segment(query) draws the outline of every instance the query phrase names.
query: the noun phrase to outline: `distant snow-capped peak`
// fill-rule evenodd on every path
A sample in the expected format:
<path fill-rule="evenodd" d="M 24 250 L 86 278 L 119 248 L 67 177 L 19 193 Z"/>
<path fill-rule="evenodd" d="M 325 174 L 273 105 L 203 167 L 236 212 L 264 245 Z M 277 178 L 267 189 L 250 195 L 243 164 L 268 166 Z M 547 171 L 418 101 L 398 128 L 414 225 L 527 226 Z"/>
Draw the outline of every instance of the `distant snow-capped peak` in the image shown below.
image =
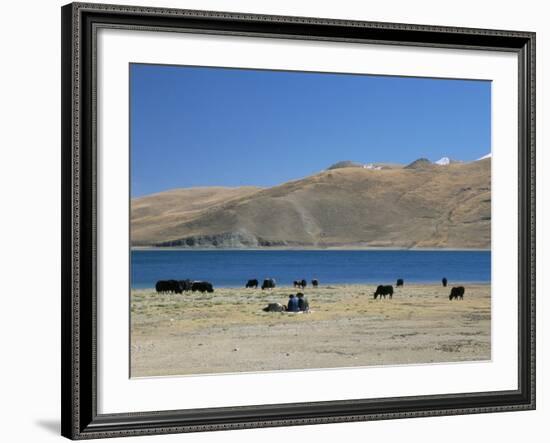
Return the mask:
<path fill-rule="evenodd" d="M 444 166 L 457 163 L 463 163 L 463 161 L 461 160 L 456 160 L 446 156 L 434 162 L 433 163 L 437 165 Z"/>
<path fill-rule="evenodd" d="M 476 161 L 482 160 L 487 158 L 491 158 L 492 157 L 492 153 L 489 153 L 477 159 Z"/>
<path fill-rule="evenodd" d="M 451 163 L 451 159 L 448 157 L 442 157 L 442 158 L 434 162 L 434 164 L 441 165 L 449 165 Z"/>
<path fill-rule="evenodd" d="M 383 168 L 380 166 L 375 165 L 371 163 L 369 164 L 367 164 L 363 165 L 363 168 L 366 169 L 380 170 Z"/>

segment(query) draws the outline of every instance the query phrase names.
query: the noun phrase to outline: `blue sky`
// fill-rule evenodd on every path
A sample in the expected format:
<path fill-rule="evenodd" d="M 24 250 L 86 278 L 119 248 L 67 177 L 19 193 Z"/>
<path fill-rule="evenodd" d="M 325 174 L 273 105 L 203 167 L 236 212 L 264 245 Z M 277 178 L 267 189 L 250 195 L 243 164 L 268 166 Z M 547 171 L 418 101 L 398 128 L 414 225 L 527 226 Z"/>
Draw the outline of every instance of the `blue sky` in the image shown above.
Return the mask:
<path fill-rule="evenodd" d="M 270 186 L 316 173 L 341 160 L 408 163 L 420 157 L 436 160 L 444 156 L 469 161 L 490 152 L 491 140 L 490 81 L 479 81 L 295 72 L 132 64 L 130 68 L 131 194 L 135 197 L 174 188 L 201 186 L 236 186 L 247 185 Z"/>

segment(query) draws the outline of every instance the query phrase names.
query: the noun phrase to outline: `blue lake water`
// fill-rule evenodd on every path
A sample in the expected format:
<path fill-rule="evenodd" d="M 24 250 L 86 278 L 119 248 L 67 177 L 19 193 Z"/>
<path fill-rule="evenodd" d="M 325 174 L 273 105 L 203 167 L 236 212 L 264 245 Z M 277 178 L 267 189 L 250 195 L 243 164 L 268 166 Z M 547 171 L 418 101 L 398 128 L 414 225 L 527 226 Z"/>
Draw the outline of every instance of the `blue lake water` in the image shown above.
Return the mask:
<path fill-rule="evenodd" d="M 289 285 L 295 280 L 304 278 L 309 281 L 315 277 L 321 284 L 356 283 L 393 284 L 397 278 L 403 278 L 406 282 L 427 283 L 440 282 L 442 277 L 446 277 L 451 285 L 458 282 L 481 283 L 489 283 L 491 278 L 491 251 L 421 251 L 399 250 L 248 250 L 132 250 L 131 255 L 131 288 L 153 288 L 157 280 L 166 279 L 208 280 L 216 287 L 241 287 L 250 279 L 275 278 L 278 285 Z"/>

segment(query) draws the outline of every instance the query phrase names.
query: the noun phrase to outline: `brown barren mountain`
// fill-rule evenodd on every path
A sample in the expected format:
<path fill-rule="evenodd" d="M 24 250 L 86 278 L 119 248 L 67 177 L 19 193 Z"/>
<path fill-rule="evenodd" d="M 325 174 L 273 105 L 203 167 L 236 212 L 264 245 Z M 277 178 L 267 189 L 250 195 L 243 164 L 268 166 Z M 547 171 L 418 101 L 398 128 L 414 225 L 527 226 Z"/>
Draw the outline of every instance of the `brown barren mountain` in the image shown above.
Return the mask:
<path fill-rule="evenodd" d="M 257 192 L 261 188 L 253 187 L 227 188 L 223 187 L 196 187 L 198 188 L 177 189 L 132 199 L 131 204 L 131 232 L 132 244 L 149 245 L 171 239 L 173 230 L 186 221 L 191 220 L 201 215 L 208 209 Z"/>
<path fill-rule="evenodd" d="M 475 162 L 444 165 L 425 165 L 376 170 L 350 167 L 327 170 L 312 176 L 264 189 L 251 187 L 231 188 L 193 188 L 169 191 L 132 200 L 131 221 L 132 246 L 218 247 L 223 248 L 255 247 L 426 248 L 489 248 L 491 217 L 491 158 Z"/>

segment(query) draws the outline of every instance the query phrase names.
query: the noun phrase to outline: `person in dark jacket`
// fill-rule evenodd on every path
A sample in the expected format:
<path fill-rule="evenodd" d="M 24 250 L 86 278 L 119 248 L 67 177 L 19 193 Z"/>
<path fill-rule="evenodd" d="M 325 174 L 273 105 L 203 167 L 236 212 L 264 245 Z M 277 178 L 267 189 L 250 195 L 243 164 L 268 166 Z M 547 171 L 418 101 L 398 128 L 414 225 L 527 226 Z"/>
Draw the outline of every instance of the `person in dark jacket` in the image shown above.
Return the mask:
<path fill-rule="evenodd" d="M 307 298 L 308 297 L 305 297 L 303 293 L 299 293 L 297 294 L 298 304 L 299 310 L 305 312 L 309 312 L 309 302 Z"/>
<path fill-rule="evenodd" d="M 287 311 L 290 312 L 298 312 L 299 310 L 298 300 L 293 293 L 289 297 L 289 298 L 287 306 Z"/>

